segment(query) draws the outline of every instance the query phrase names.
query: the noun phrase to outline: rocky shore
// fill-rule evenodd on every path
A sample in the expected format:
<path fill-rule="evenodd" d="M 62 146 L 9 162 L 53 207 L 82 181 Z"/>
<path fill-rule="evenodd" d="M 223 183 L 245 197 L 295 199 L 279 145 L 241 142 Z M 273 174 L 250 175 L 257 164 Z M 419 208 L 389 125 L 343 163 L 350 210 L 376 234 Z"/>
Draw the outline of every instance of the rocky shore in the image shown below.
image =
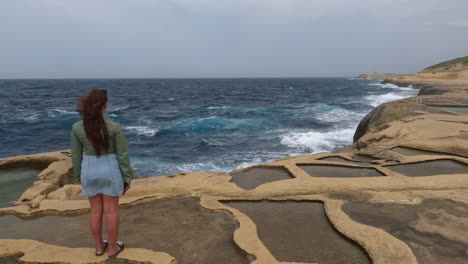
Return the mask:
<path fill-rule="evenodd" d="M 228 173 L 212 172 L 192 172 L 133 180 L 133 188 L 121 198 L 121 238 L 129 246 L 114 263 L 248 263 L 252 264 L 299 263 L 455 263 L 468 263 L 468 84 L 463 68 L 455 68 L 460 77 L 438 78 L 443 74 L 389 75 L 378 74 L 378 78 L 393 84 L 420 89 L 419 96 L 386 103 L 377 107 L 361 121 L 354 136 L 354 143 L 334 152 L 292 157 L 265 164 L 248 167 Z M 0 263 L 112 263 L 105 256 L 95 257 L 87 225 L 88 200 L 81 193 L 80 186 L 72 183 L 70 151 L 53 152 L 0 159 L 0 171 L 34 165 L 41 169 L 37 179 L 21 196 L 13 206 L 0 208 Z"/>

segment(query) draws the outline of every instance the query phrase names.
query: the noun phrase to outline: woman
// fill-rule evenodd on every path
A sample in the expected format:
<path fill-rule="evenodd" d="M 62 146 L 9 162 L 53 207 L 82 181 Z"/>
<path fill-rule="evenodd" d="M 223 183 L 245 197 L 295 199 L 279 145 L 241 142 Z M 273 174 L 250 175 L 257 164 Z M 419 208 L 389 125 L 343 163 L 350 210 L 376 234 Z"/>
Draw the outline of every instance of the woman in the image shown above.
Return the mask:
<path fill-rule="evenodd" d="M 130 187 L 133 171 L 130 165 L 127 142 L 121 125 L 104 114 L 107 107 L 107 91 L 95 89 L 89 91 L 87 95 L 80 98 L 77 107 L 82 119 L 73 124 L 71 135 L 72 162 L 75 181 L 82 185 L 82 193 L 88 197 L 90 204 L 89 224 L 92 235 L 96 245 L 96 256 L 102 256 L 107 249 L 110 258 L 116 257 L 124 248 L 124 243 L 117 241 L 119 226 L 119 210 L 118 206 L 119 196 L 125 193 Z M 108 241 L 102 239 L 102 223 L 103 213 L 106 217 Z"/>

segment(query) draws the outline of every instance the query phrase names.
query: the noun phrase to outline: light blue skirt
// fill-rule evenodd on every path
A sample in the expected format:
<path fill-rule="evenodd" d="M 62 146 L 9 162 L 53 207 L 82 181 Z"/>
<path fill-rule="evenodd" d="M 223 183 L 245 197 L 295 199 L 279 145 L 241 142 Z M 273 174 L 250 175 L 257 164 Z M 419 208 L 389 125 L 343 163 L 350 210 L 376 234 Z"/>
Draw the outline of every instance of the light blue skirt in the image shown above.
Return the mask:
<path fill-rule="evenodd" d="M 123 181 L 116 153 L 112 153 L 110 154 L 105 154 L 98 157 L 94 155 L 84 155 L 81 165 L 81 177 L 82 193 L 87 196 L 93 196 L 98 194 L 102 194 L 110 196 L 120 196 L 123 192 Z"/>

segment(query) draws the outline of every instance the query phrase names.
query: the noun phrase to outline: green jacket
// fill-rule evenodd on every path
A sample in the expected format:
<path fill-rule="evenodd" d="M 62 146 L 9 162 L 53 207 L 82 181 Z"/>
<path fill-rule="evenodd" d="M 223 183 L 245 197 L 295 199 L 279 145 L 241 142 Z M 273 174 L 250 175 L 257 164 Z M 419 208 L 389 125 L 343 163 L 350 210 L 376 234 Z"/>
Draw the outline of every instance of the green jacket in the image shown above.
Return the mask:
<path fill-rule="evenodd" d="M 103 152 L 103 154 L 115 153 L 117 156 L 123 180 L 126 183 L 130 183 L 133 174 L 133 170 L 130 164 L 127 141 L 123 130 L 119 122 L 109 118 L 105 113 L 103 115 L 109 134 L 109 147 L 107 152 Z M 90 141 L 87 139 L 82 119 L 73 124 L 71 134 L 71 143 L 72 161 L 74 177 L 76 182 L 80 182 L 81 164 L 84 152 L 85 155 L 96 155 L 95 151 Z"/>

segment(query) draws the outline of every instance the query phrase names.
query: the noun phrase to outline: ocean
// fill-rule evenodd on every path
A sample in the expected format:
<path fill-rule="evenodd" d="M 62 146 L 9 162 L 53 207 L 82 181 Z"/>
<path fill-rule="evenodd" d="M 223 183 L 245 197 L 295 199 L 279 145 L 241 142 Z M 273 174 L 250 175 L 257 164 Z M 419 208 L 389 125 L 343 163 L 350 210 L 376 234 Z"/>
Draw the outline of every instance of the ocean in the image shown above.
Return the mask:
<path fill-rule="evenodd" d="M 107 114 L 122 124 L 128 139 L 131 163 L 137 174 L 145 177 L 193 171 L 217 171 L 228 172 L 234 169 L 297 155 L 331 151 L 352 143 L 353 134 L 360 120 L 378 104 L 415 95 L 419 91 L 410 87 L 401 88 L 391 84 L 380 84 L 380 80 L 367 80 L 351 78 L 236 78 L 232 79 L 104 79 L 0 80 L 0 158 L 66 149 L 70 147 L 70 133 L 72 124 L 81 118 L 75 110 L 79 96 L 92 88 L 107 89 L 109 98 Z"/>

